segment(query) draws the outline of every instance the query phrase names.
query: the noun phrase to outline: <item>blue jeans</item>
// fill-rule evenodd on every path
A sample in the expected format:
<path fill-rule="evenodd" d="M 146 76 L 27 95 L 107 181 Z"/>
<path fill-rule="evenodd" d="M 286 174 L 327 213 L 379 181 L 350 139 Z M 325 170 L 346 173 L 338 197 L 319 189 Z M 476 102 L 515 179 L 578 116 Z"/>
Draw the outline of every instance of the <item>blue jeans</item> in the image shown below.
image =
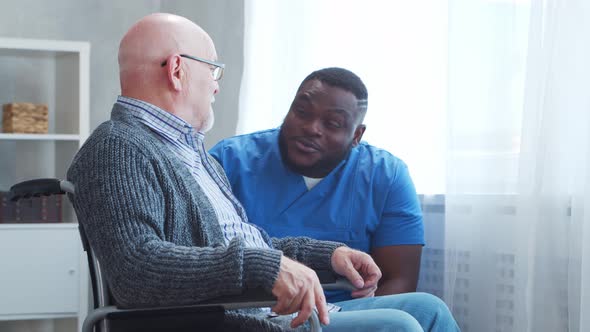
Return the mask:
<path fill-rule="evenodd" d="M 407 293 L 401 294 L 349 300 L 335 303 L 343 309 L 339 312 L 330 313 L 330 325 L 322 327 L 324 332 L 381 331 L 405 331 L 448 332 L 461 331 L 445 303 L 437 297 L 426 293 Z"/>

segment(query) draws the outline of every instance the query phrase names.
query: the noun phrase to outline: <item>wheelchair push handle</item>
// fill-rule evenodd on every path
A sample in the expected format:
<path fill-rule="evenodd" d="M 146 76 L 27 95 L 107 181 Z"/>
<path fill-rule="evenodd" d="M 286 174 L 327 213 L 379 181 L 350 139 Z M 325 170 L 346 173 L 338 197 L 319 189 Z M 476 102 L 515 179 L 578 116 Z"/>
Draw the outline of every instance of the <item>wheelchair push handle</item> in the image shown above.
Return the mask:
<path fill-rule="evenodd" d="M 70 182 L 54 178 L 45 178 L 41 179 L 35 179 L 21 182 L 14 185 L 10 188 L 10 201 L 17 201 L 23 198 L 37 197 L 42 196 L 59 195 L 67 193 L 74 193 L 74 185 Z"/>

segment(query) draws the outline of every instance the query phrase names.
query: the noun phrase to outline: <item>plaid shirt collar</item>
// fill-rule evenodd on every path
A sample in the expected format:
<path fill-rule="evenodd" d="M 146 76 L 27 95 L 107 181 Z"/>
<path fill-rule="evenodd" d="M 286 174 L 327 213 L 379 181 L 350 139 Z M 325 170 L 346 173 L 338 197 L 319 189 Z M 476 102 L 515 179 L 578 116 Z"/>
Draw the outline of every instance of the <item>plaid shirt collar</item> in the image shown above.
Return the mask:
<path fill-rule="evenodd" d="M 178 140 L 189 145 L 197 151 L 202 144 L 204 139 L 204 134 L 195 130 L 189 123 L 177 116 L 147 102 L 132 98 L 119 95 L 116 102 L 130 110 L 131 114 L 133 115 L 150 128 L 160 134 L 172 140 Z"/>

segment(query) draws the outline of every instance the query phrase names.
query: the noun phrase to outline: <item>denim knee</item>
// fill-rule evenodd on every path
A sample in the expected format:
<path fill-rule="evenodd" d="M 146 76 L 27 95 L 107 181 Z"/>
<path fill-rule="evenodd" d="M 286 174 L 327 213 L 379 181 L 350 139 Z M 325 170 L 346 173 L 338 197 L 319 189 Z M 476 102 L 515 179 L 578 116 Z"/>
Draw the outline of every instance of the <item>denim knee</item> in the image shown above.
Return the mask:
<path fill-rule="evenodd" d="M 392 309 L 370 309 L 366 310 L 351 311 L 332 313 L 330 316 L 331 323 L 323 328 L 324 332 L 338 331 L 339 332 L 364 332 L 368 331 L 375 332 L 424 332 L 419 322 L 411 315 L 403 311 Z"/>
<path fill-rule="evenodd" d="M 419 322 L 414 317 L 407 313 L 399 310 L 383 310 L 389 312 L 383 316 L 387 315 L 387 318 L 382 319 L 383 326 L 389 327 L 383 331 L 402 332 L 424 332 Z"/>
<path fill-rule="evenodd" d="M 448 332 L 454 332 L 459 331 L 458 326 L 446 304 L 442 300 L 435 296 L 427 293 L 417 293 L 406 293 L 394 295 L 389 295 L 338 302 L 336 304 L 342 307 L 343 312 L 356 311 L 367 312 L 368 310 L 383 309 L 389 309 L 400 310 L 412 316 L 421 325 L 423 330 L 429 332 L 437 332 L 441 331 Z"/>
<path fill-rule="evenodd" d="M 421 324 L 425 331 L 429 331 L 433 332 L 440 331 L 459 331 L 459 328 L 448 307 L 439 297 L 426 293 L 417 292 L 413 293 L 403 294 L 409 296 L 408 301 L 403 301 L 405 302 L 401 309 L 407 312 L 416 318 Z"/>

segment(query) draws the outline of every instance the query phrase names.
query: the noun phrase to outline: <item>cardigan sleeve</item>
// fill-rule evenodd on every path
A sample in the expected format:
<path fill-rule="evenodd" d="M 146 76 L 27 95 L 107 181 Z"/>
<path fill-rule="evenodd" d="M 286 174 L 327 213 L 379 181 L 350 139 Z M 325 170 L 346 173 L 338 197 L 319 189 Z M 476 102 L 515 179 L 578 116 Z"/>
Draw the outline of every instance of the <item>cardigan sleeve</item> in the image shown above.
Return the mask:
<path fill-rule="evenodd" d="M 308 237 L 287 237 L 283 238 L 272 238 L 273 246 L 279 250 L 283 251 L 284 255 L 298 261 L 315 270 L 327 270 L 332 271 L 331 261 L 331 257 L 335 249 L 345 245 L 341 243 L 337 242 L 316 240 Z"/>

